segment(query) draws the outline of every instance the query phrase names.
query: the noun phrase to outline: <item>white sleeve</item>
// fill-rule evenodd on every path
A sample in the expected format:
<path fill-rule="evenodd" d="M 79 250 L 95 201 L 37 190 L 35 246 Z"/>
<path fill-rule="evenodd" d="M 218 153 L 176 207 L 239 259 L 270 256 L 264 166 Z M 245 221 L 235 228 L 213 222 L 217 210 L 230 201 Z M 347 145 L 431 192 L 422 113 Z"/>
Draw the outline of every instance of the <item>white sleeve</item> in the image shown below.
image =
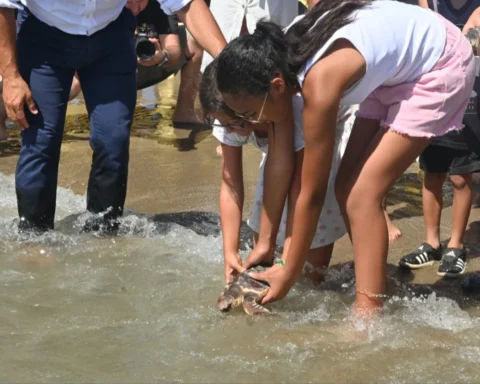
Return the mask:
<path fill-rule="evenodd" d="M 224 128 L 220 126 L 214 126 L 212 134 L 220 143 L 231 146 L 235 147 L 239 147 L 245 145 L 248 141 L 248 137 L 241 136 L 235 133 L 230 133 Z M 215 122 L 218 123 L 218 121 Z"/>
<path fill-rule="evenodd" d="M 297 152 L 301 150 L 305 147 L 305 144 L 303 128 L 303 97 L 299 94 L 297 94 L 292 97 L 292 103 L 294 122 L 294 151 Z"/>
<path fill-rule="evenodd" d="M 0 0 L 0 8 L 6 8 L 17 9 L 21 9 L 22 7 L 21 1 L 7 0 Z"/>
<path fill-rule="evenodd" d="M 162 9 L 167 15 L 172 15 L 174 14 L 183 8 L 191 2 L 193 0 L 156 0 L 159 2 Z M 0 5 L 1 3 L 2 0 L 0 0 Z"/>

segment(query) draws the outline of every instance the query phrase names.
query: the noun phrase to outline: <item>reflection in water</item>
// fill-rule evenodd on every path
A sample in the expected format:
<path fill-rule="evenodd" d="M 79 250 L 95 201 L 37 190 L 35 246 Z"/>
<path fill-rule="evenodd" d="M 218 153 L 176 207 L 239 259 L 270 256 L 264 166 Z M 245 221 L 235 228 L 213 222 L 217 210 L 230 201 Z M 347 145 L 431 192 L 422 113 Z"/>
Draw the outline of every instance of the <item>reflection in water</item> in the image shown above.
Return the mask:
<path fill-rule="evenodd" d="M 0 329 L 0 382 L 170 382 L 210 383 L 335 382 L 475 382 L 479 381 L 478 358 L 480 351 L 480 314 L 465 304 L 462 308 L 452 299 L 422 292 L 398 279 L 394 271 L 389 271 L 390 294 L 384 316 L 372 325 L 352 321 L 349 315 L 354 293 L 353 266 L 348 264 L 331 269 L 325 283 L 318 288 L 301 281 L 284 301 L 269 306 L 278 316 L 270 318 L 249 318 L 239 310 L 225 315 L 218 312 L 214 303 L 223 288 L 221 244 L 217 215 L 208 214 L 174 214 L 151 217 L 128 213 L 122 220 L 122 237 L 104 238 L 79 233 L 78 229 L 84 219 L 84 198 L 62 188 L 58 190 L 57 231 L 33 239 L 23 238 L 16 233 L 12 220 L 16 216 L 13 177 L 0 176 L 0 229 L 1 324 Z"/>

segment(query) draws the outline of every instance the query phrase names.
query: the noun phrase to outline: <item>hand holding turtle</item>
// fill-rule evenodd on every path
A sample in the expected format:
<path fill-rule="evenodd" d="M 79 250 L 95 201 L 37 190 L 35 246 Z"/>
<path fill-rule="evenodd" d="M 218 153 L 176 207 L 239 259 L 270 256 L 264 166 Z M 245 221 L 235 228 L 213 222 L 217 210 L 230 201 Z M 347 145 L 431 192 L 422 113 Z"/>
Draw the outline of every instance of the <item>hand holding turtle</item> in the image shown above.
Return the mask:
<path fill-rule="evenodd" d="M 297 279 L 297 273 L 293 269 L 289 268 L 285 265 L 280 264 L 276 264 L 265 272 L 259 273 L 253 272 L 249 273 L 250 277 L 256 280 L 267 282 L 269 284 L 270 288 L 268 292 L 262 300 L 260 304 L 264 304 L 283 299 L 287 294 Z"/>
<path fill-rule="evenodd" d="M 242 259 L 238 252 L 230 252 L 225 254 L 224 259 L 224 264 L 225 282 L 230 282 L 236 275 L 245 271 L 246 269 L 242 264 Z"/>

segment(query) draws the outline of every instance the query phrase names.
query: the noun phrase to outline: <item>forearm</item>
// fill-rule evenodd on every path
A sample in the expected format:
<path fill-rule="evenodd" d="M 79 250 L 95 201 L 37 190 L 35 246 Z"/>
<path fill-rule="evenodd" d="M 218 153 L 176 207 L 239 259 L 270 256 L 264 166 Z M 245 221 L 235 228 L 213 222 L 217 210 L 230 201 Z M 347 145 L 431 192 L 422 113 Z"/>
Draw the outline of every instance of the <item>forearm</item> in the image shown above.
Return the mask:
<path fill-rule="evenodd" d="M 242 213 L 244 200 L 243 185 L 239 188 L 237 192 L 232 191 L 231 186 L 229 186 L 227 182 L 222 181 L 220 192 L 220 212 L 224 254 L 238 252 L 239 247 L 241 223 L 242 221 Z"/>
<path fill-rule="evenodd" d="M 420 7 L 428 9 L 429 8 L 428 1 L 429 0 L 418 0 L 418 4 Z"/>
<path fill-rule="evenodd" d="M 323 207 L 325 196 L 325 192 L 319 192 L 314 195 L 301 192 L 298 199 L 294 215 L 294 223 L 292 237 L 287 252 L 284 252 L 287 267 L 291 268 L 296 275 L 300 273 L 307 259 L 309 249 L 315 235 L 320 215 Z"/>
<path fill-rule="evenodd" d="M 287 218 L 285 232 L 285 239 L 283 249 L 282 259 L 285 260 L 290 248 L 293 228 L 293 224 L 296 207 L 301 190 L 301 176 L 303 160 L 303 149 L 295 154 L 295 168 L 294 173 L 292 178 L 292 182 L 288 194 L 288 203 Z"/>
<path fill-rule="evenodd" d="M 18 69 L 16 61 L 16 47 L 15 24 L 15 16 L 14 9 L 8 8 L 0 8 L 0 74 L 5 78 L 18 76 Z"/>
<path fill-rule="evenodd" d="M 260 223 L 259 239 L 258 244 L 273 250 L 276 245 L 276 239 L 289 188 L 291 183 L 294 166 L 293 157 L 286 152 L 282 158 L 277 158 L 280 156 L 267 156 L 264 172 L 264 183 L 262 209 Z"/>
<path fill-rule="evenodd" d="M 200 46 L 208 52 L 212 57 L 216 57 L 226 45 L 226 41 L 215 20 L 204 0 L 192 0 L 190 3 L 176 13 L 178 17 L 185 25 L 188 30 L 192 35 Z"/>

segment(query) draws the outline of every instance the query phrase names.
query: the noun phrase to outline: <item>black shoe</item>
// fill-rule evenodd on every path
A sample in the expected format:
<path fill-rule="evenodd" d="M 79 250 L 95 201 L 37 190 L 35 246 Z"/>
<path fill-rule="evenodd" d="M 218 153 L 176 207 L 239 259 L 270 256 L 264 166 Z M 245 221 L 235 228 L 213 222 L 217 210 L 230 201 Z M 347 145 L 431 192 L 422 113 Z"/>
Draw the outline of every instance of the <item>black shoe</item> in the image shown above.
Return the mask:
<path fill-rule="evenodd" d="M 82 232 L 87 233 L 95 233 L 101 236 L 113 236 L 117 235 L 119 228 L 120 224 L 118 220 L 114 219 L 107 219 L 104 217 L 95 217 L 87 219 L 82 229 Z"/>
<path fill-rule="evenodd" d="M 399 266 L 411 269 L 418 269 L 427 266 L 433 265 L 436 260 L 440 260 L 442 256 L 440 248 L 436 249 L 426 242 L 421 245 L 415 251 L 402 257 L 399 262 Z"/>
<path fill-rule="evenodd" d="M 443 253 L 441 262 L 437 273 L 439 276 L 452 277 L 457 277 L 461 275 L 465 272 L 466 266 L 466 262 L 467 252 L 465 248 L 461 249 L 455 248 L 446 248 Z"/>

